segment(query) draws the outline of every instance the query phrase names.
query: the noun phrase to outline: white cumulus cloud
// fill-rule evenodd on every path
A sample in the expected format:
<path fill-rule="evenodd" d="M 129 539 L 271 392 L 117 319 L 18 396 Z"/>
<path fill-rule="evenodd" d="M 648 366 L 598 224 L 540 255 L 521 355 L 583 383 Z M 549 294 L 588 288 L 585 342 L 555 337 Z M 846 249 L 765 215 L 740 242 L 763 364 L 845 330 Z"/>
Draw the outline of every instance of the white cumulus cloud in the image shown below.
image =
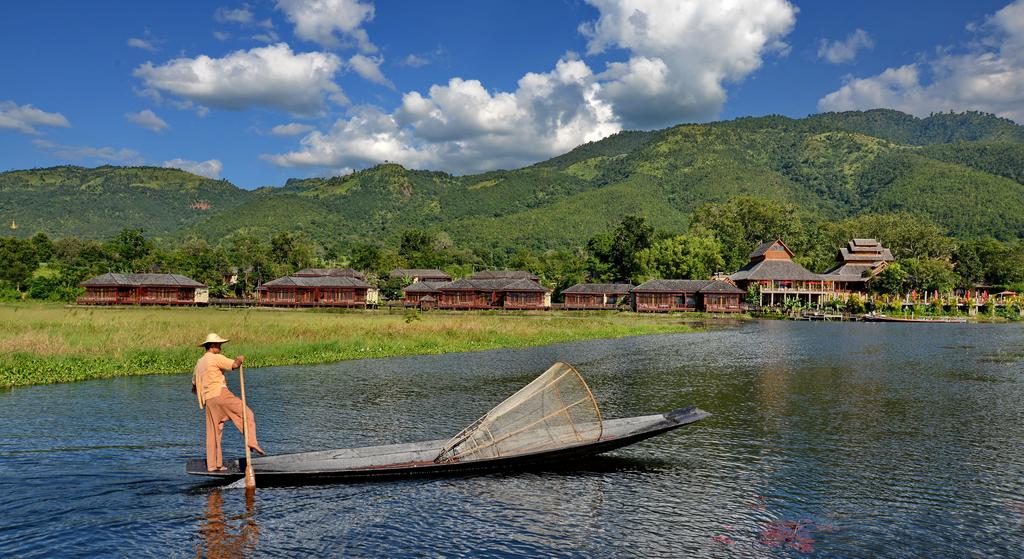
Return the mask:
<path fill-rule="evenodd" d="M 214 19 L 219 22 L 224 23 L 233 23 L 243 25 L 250 25 L 255 23 L 255 17 L 248 5 L 244 5 L 240 8 L 219 7 L 214 13 Z"/>
<path fill-rule="evenodd" d="M 271 130 L 271 134 L 281 136 L 292 136 L 309 132 L 315 129 L 313 126 L 307 124 L 297 123 L 290 123 L 274 126 Z"/>
<path fill-rule="evenodd" d="M 142 39 L 133 37 L 128 39 L 127 45 L 131 47 L 136 48 L 147 51 L 153 53 L 157 52 L 159 49 L 155 46 L 151 40 Z"/>
<path fill-rule="evenodd" d="M 169 124 L 158 116 L 150 109 L 146 109 L 138 112 L 129 112 L 124 115 L 126 119 L 142 127 L 158 133 L 169 127 Z"/>
<path fill-rule="evenodd" d="M 127 148 L 99 147 L 85 146 L 63 145 L 45 140 L 33 140 L 33 144 L 38 148 L 48 151 L 57 156 L 64 159 L 74 161 L 90 160 L 99 162 L 132 165 L 140 165 L 144 163 L 144 159 L 137 151 Z"/>
<path fill-rule="evenodd" d="M 881 107 L 896 109 L 920 116 L 947 110 L 975 110 L 989 112 L 1024 123 L 1024 0 L 1018 0 L 996 12 L 981 25 L 968 27 L 979 33 L 979 38 L 959 47 L 938 49 L 938 54 L 926 60 L 887 69 L 878 75 L 861 78 L 850 77 L 842 87 L 818 100 L 818 109 L 825 111 L 855 110 Z"/>
<path fill-rule="evenodd" d="M 51 113 L 36 108 L 30 104 L 18 105 L 11 101 L 0 101 L 0 128 L 13 129 L 26 134 L 39 135 L 37 126 L 70 127 L 69 121 L 60 113 Z"/>
<path fill-rule="evenodd" d="M 868 33 L 862 29 L 857 29 L 843 40 L 829 41 L 822 39 L 819 44 L 818 57 L 824 59 L 833 64 L 840 64 L 852 61 L 855 59 L 859 51 L 863 49 L 870 49 L 874 47 L 874 42 Z"/>
<path fill-rule="evenodd" d="M 394 90 L 396 86 L 387 78 L 386 78 L 380 69 L 380 66 L 383 61 L 383 57 L 371 57 L 361 54 L 356 54 L 349 59 L 349 65 L 360 76 L 367 80 L 387 87 Z"/>
<path fill-rule="evenodd" d="M 399 61 L 399 65 L 414 68 L 419 68 L 430 64 L 431 63 L 430 59 L 424 56 L 415 54 L 410 54 Z"/>
<path fill-rule="evenodd" d="M 569 52 L 550 71 L 525 73 L 512 91 L 490 91 L 478 80 L 454 77 L 423 92 L 405 92 L 400 106 L 392 112 L 379 107 L 356 107 L 329 129 L 306 134 L 293 152 L 263 155 L 264 159 L 284 167 L 306 166 L 327 169 L 358 168 L 388 160 L 419 168 L 440 168 L 460 173 L 519 166 L 568 151 L 580 144 L 601 139 L 624 128 L 653 128 L 690 120 L 716 117 L 726 99 L 726 85 L 741 80 L 759 68 L 768 52 L 782 53 L 787 47 L 783 40 L 795 23 L 796 8 L 784 0 L 731 0 L 727 2 L 705 2 L 697 0 L 589 0 L 600 12 L 599 20 L 581 26 L 592 53 L 625 51 L 623 56 L 598 72 Z"/>
<path fill-rule="evenodd" d="M 335 48 L 347 46 L 353 42 L 363 52 L 369 53 L 376 52 L 377 48 L 369 39 L 367 32 L 361 28 L 363 24 L 372 20 L 374 16 L 374 4 L 355 0 L 277 0 L 277 8 L 282 11 L 293 25 L 296 36 L 306 40 L 315 42 L 327 48 Z"/>
<path fill-rule="evenodd" d="M 213 58 L 203 55 L 192 58 L 178 58 L 157 66 L 148 62 L 135 69 L 134 75 L 143 81 L 146 89 L 176 95 L 184 100 L 208 107 L 237 110 L 253 107 L 271 107 L 302 115 L 316 114 L 325 107 L 325 98 L 339 104 L 347 104 L 348 100 L 333 78 L 343 66 L 343 61 L 335 54 L 319 52 L 294 53 L 286 43 L 232 52 L 222 58 Z"/>
<path fill-rule="evenodd" d="M 592 55 L 613 48 L 625 49 L 630 55 L 626 61 L 612 63 L 600 78 L 605 85 L 600 96 L 610 103 L 627 128 L 652 128 L 694 119 L 701 120 L 716 116 L 727 98 L 725 84 L 740 81 L 762 66 L 765 54 L 773 51 L 783 53 L 788 47 L 782 40 L 794 27 L 797 9 L 786 0 L 741 0 L 719 1 L 687 0 L 586 0 L 600 11 L 598 21 L 583 24 L 579 30 L 589 38 L 588 49 Z"/>
<path fill-rule="evenodd" d="M 261 33 L 256 34 L 251 37 L 254 40 L 266 43 L 274 43 L 279 41 L 279 37 L 277 33 L 273 30 L 268 30 L 267 32 Z"/>
<path fill-rule="evenodd" d="M 174 168 L 198 175 L 213 179 L 219 179 L 223 166 L 221 162 L 216 159 L 212 159 L 204 161 L 195 161 L 178 158 L 169 160 L 163 162 L 163 167 L 168 168 Z"/>
<path fill-rule="evenodd" d="M 427 95 L 414 92 L 405 94 L 399 109 L 389 114 L 376 107 L 357 107 L 345 118 L 339 119 L 327 133 L 313 132 L 302 139 L 300 150 L 263 157 L 275 164 L 288 167 L 307 166 L 330 168 L 360 167 L 387 160 L 418 168 L 443 168 L 461 172 L 474 172 L 502 167 L 509 168 L 569 150 L 581 143 L 600 139 L 621 129 L 609 106 L 597 97 L 599 89 L 590 70 L 582 61 L 565 58 L 559 61 L 554 70 L 545 74 L 529 73 L 521 78 L 515 92 L 489 93 L 478 80 L 451 79 L 447 85 L 432 85 Z"/>

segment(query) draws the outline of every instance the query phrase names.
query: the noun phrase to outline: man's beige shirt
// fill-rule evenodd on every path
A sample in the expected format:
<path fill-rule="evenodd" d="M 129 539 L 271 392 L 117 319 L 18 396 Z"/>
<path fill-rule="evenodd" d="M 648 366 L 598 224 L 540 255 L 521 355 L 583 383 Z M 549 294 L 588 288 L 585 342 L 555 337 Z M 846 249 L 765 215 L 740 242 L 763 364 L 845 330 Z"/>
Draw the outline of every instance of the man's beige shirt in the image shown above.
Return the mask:
<path fill-rule="evenodd" d="M 227 386 L 223 371 L 228 371 L 232 369 L 233 361 L 221 354 L 206 352 L 197 362 L 194 372 L 194 383 L 197 388 L 196 392 L 200 408 L 204 408 L 205 404 L 208 399 L 217 397 Z"/>

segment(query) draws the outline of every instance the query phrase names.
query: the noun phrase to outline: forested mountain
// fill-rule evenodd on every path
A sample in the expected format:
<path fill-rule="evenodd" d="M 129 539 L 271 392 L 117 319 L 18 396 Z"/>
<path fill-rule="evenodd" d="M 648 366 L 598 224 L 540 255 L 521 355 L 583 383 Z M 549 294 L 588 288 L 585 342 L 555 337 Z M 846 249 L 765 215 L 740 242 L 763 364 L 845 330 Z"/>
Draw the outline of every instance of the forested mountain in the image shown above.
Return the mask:
<path fill-rule="evenodd" d="M 243 191 L 224 181 L 209 180 L 172 169 L 59 167 L 0 174 L 0 220 L 18 222 L 18 235 L 44 231 L 52 236 L 73 235 L 100 239 L 128 226 L 167 240 L 222 239 L 239 230 L 268 235 L 283 231 L 302 231 L 325 247 L 345 250 L 359 243 L 392 241 L 411 228 L 447 234 L 456 244 L 484 251 L 578 247 L 630 214 L 644 215 L 656 228 L 669 232 L 685 229 L 692 213 L 703 204 L 747 195 L 790 203 L 806 215 L 829 221 L 864 214 L 907 212 L 931 220 L 952 235 L 968 238 L 989 235 L 1006 240 L 1024 236 L 1024 126 L 982 113 L 938 114 L 922 119 L 891 110 L 829 113 L 799 119 L 771 116 L 705 124 L 689 124 L 651 132 L 623 132 L 529 167 L 465 176 L 407 169 L 389 163 L 346 176 L 321 179 L 292 179 L 282 187 Z"/>
<path fill-rule="evenodd" d="M 74 166 L 57 167 L 0 173 L 0 214 L 6 233 L 26 236 L 41 231 L 58 236 L 71 235 L 86 238 L 106 238 L 127 227 L 142 228 L 152 235 L 166 235 L 205 218 L 233 208 L 250 197 L 250 193 L 224 180 L 212 180 L 175 169 L 151 167 L 123 167 L 105 166 L 91 169 Z M 12 222 L 17 226 L 17 230 L 6 230 Z"/>

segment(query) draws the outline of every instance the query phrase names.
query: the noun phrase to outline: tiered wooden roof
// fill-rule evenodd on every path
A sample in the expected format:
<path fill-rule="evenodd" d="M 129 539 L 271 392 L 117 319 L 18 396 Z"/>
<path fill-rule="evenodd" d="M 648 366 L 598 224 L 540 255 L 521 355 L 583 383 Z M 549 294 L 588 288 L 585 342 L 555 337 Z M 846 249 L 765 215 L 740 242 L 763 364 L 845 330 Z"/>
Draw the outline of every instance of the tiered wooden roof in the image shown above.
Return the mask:
<path fill-rule="evenodd" d="M 852 239 L 847 246 L 841 248 L 839 252 L 839 264 L 824 274 L 830 279 L 848 283 L 855 283 L 865 281 L 883 268 L 887 263 L 895 260 L 890 250 L 885 248 L 876 239 Z"/>
<path fill-rule="evenodd" d="M 177 274 L 139 274 L 107 273 L 89 279 L 79 284 L 83 287 L 141 287 L 145 286 L 160 287 L 203 288 L 205 285 L 185 276 Z"/>
<path fill-rule="evenodd" d="M 895 260 L 890 250 L 883 247 L 876 239 L 854 239 L 848 242 L 848 246 L 840 249 L 839 259 L 842 263 L 865 262 L 873 263 L 884 262 L 890 262 Z"/>

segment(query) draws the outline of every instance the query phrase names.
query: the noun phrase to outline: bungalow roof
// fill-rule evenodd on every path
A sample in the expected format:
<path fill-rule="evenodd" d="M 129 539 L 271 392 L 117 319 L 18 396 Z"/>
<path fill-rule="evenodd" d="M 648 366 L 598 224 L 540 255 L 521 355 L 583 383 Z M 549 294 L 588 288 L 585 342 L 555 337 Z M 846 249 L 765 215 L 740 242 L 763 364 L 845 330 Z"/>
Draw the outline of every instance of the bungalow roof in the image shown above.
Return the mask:
<path fill-rule="evenodd" d="M 436 293 L 440 287 L 444 286 L 451 282 L 420 281 L 410 284 L 401 290 L 406 293 Z"/>
<path fill-rule="evenodd" d="M 287 276 L 264 283 L 260 288 L 262 290 L 273 288 L 303 287 L 314 288 L 369 288 L 372 286 L 361 279 L 355 277 L 333 276 Z"/>
<path fill-rule="evenodd" d="M 572 294 L 628 294 L 635 286 L 630 283 L 579 283 L 564 290 L 563 293 Z"/>
<path fill-rule="evenodd" d="M 144 286 L 167 287 L 202 288 L 206 285 L 179 274 L 135 274 L 108 273 L 88 279 L 78 285 L 84 287 L 139 287 Z"/>
<path fill-rule="evenodd" d="M 700 293 L 709 294 L 745 294 L 745 291 L 730 283 L 723 281 L 713 280 L 707 285 L 700 289 Z"/>
<path fill-rule="evenodd" d="M 438 291 L 525 291 L 548 292 L 547 288 L 534 281 L 526 279 L 513 279 L 509 278 L 487 279 L 483 279 L 463 278 L 443 285 L 438 287 Z"/>
<path fill-rule="evenodd" d="M 698 293 L 732 293 L 741 294 L 745 292 L 735 286 L 725 282 L 717 280 L 694 280 L 672 279 L 654 279 L 646 282 L 634 288 L 632 292 L 675 292 Z"/>
<path fill-rule="evenodd" d="M 535 281 L 528 279 L 518 279 L 506 285 L 504 289 L 507 291 L 532 292 L 548 292 L 549 290 Z"/>

